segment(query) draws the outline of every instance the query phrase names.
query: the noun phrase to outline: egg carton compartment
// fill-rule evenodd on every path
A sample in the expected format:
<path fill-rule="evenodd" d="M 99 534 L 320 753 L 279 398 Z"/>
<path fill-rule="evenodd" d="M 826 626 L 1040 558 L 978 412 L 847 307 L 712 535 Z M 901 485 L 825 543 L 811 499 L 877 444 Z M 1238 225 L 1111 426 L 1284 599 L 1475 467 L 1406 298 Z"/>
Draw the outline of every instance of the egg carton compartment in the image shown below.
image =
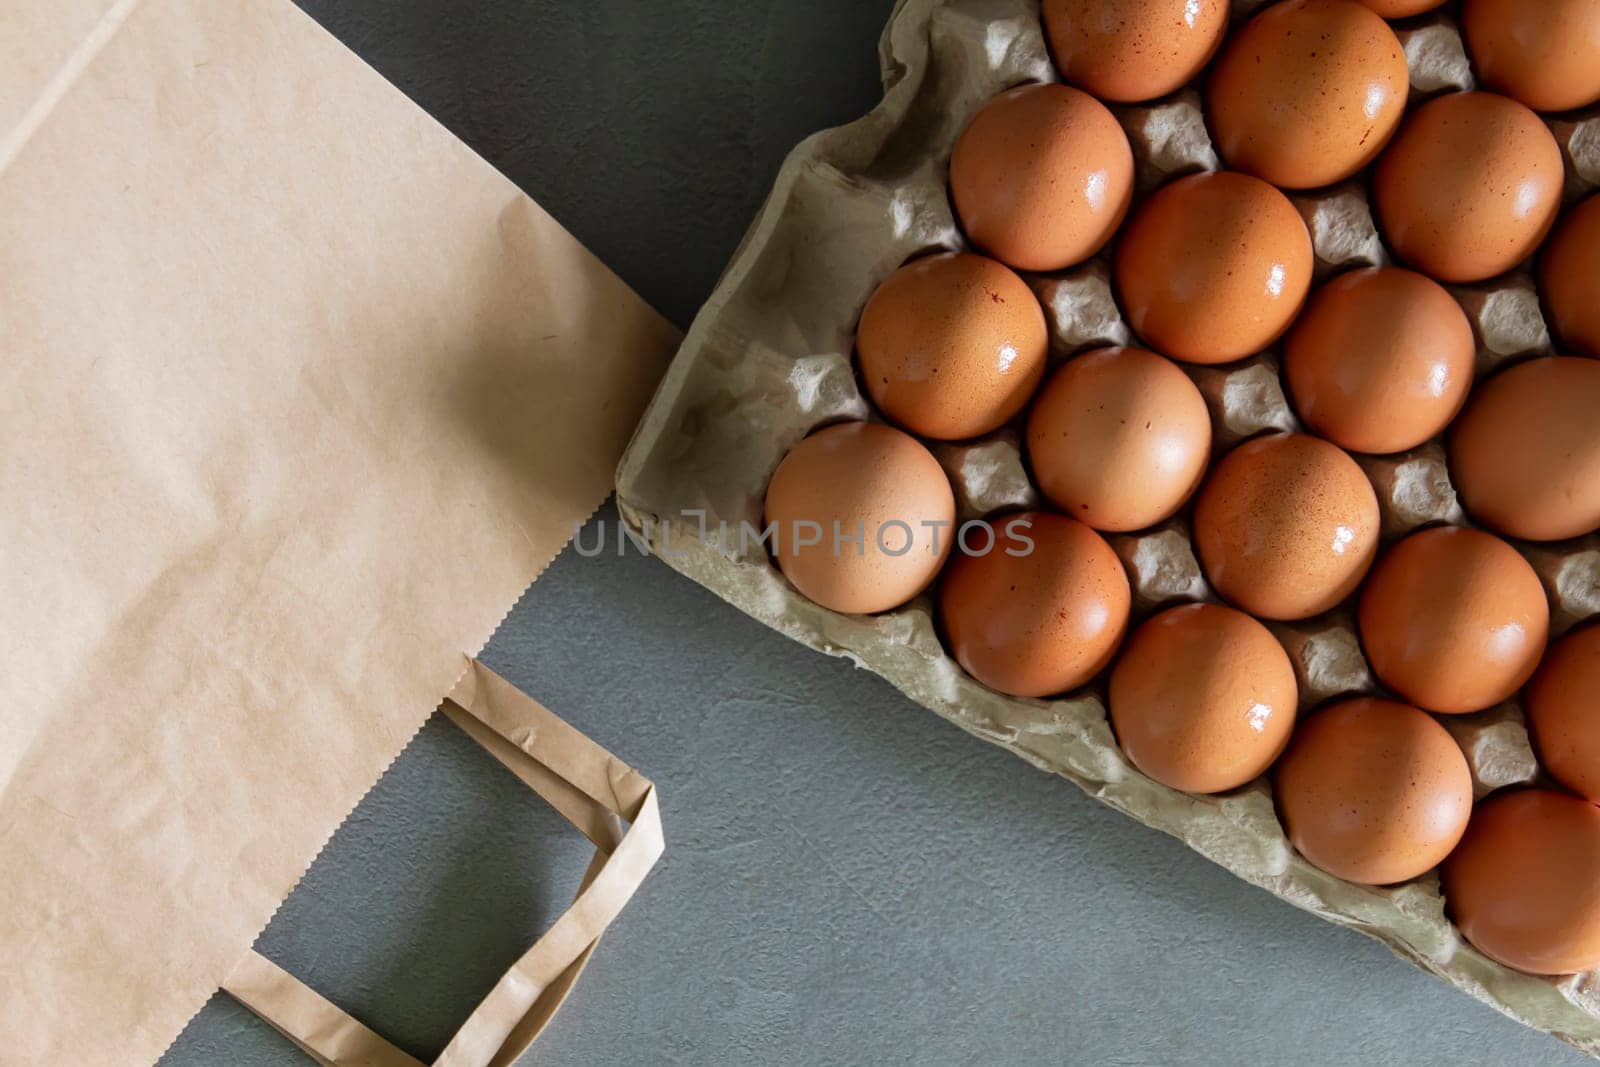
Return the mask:
<path fill-rule="evenodd" d="M 1477 714 L 1465 716 L 1440 716 L 1440 720 L 1462 748 L 1473 774 L 1475 797 L 1481 797 L 1497 789 L 1540 782 L 1542 775 L 1530 741 L 1522 709 L 1516 702 L 1507 702 Z"/>
<path fill-rule="evenodd" d="M 1565 195 L 1570 202 L 1586 195 L 1600 185 L 1600 113 L 1581 117 L 1555 120 L 1549 123 L 1566 159 L 1568 180 Z"/>
<path fill-rule="evenodd" d="M 802 437 L 828 422 L 876 417 L 857 383 L 852 359 L 855 322 L 870 293 L 906 260 L 929 251 L 966 248 L 944 187 L 949 153 L 973 113 L 995 94 L 1022 82 L 1055 80 L 1033 0 L 901 0 L 881 43 L 886 98 L 863 120 L 809 137 L 785 162 L 768 201 L 685 341 L 618 472 L 618 500 L 625 519 L 673 566 L 754 617 L 816 650 L 851 659 L 961 728 L 1075 784 L 1112 807 L 1176 837 L 1241 877 L 1311 912 L 1362 932 L 1504 1013 L 1600 1056 L 1600 982 L 1591 974 L 1556 981 L 1499 967 L 1465 944 L 1445 917 L 1435 874 L 1387 889 L 1351 885 L 1310 866 L 1288 846 L 1264 780 L 1219 797 L 1169 791 L 1132 768 L 1115 743 L 1099 684 L 1053 700 L 1027 700 L 998 695 L 967 676 L 942 647 L 930 594 L 879 617 L 844 616 L 819 607 L 794 592 L 761 547 L 696 539 L 699 523 L 760 523 L 765 487 L 782 456 Z M 1112 275 L 1114 247 L 1069 272 L 1024 276 L 1046 312 L 1053 365 L 1092 347 L 1139 343 L 1119 310 Z M 1198 85 L 1150 104 L 1111 107 L 1129 137 L 1136 164 L 1136 200 L 1177 175 L 1220 167 L 1204 118 Z M 962 520 L 1041 505 L 1024 449 L 1025 416 L 981 440 L 931 446 L 952 482 Z M 1466 522 L 1451 481 L 1442 439 L 1398 456 L 1356 456 L 1379 497 L 1384 545 L 1426 525 Z M 1208 402 L 1218 452 L 1259 433 L 1300 430 L 1271 350 L 1227 367 L 1184 367 Z M 1347 604 L 1315 620 L 1269 625 L 1295 665 L 1303 711 L 1340 695 L 1377 692 Z M 1195 555 L 1186 512 L 1153 529 L 1107 537 L 1129 574 L 1136 624 L 1166 605 L 1214 598 Z M 1551 340 L 1527 266 L 1484 285 L 1451 288 L 1476 331 L 1479 373 L 1550 350 Z M 1373 218 L 1363 180 L 1291 197 L 1312 235 L 1316 285 L 1343 270 L 1391 262 Z M 1477 793 L 1536 780 L 1537 768 L 1519 707 L 1511 703 L 1475 715 L 1440 717 L 1467 755 Z M 1520 546 L 1551 593 L 1554 634 L 1600 611 L 1600 537 L 1573 544 Z M 1396 25 L 1408 59 L 1414 99 L 1473 85 L 1459 34 L 1449 17 L 1434 14 Z M 1600 182 L 1600 117 L 1571 114 L 1550 122 L 1569 165 L 1569 199 Z M 1236 19 L 1262 4 L 1234 3 Z"/>
<path fill-rule="evenodd" d="M 1396 27 L 1396 32 L 1405 51 L 1413 95 L 1432 95 L 1449 91 L 1464 91 L 1476 88 L 1476 81 L 1459 28 L 1447 15 L 1435 12 L 1411 21 L 1408 25 Z"/>
<path fill-rule="evenodd" d="M 1024 466 L 1018 429 L 1011 427 L 976 442 L 934 444 L 931 449 L 951 479 L 956 499 L 958 520 L 964 522 L 1003 512 L 1031 509 L 1040 506 L 1039 494 Z"/>

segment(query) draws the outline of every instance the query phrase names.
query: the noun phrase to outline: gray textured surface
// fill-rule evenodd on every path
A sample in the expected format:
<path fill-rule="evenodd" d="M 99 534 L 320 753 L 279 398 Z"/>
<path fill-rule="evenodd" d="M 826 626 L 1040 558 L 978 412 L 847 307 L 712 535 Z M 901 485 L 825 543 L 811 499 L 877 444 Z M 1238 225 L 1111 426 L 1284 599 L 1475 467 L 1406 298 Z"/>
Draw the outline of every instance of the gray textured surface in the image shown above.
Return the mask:
<path fill-rule="evenodd" d="M 635 556 L 584 559 L 568 552 L 517 606 L 484 658 L 652 778 L 662 787 L 669 851 L 530 1060 L 557 1064 L 684 1063 L 1525 1063 L 1590 1062 L 1433 981 L 1364 939 L 1304 915 L 911 705 L 875 678 L 781 640 L 654 561 Z M 877 99 L 875 39 L 891 0 L 470 0 L 301 0 L 304 7 L 526 189 L 668 315 L 685 324 L 715 280 L 788 147 L 811 130 L 856 116 Z M 563 907 L 587 859 L 583 841 L 448 723 L 434 719 L 347 823 L 261 939 L 262 950 L 417 1055 L 431 1056 L 504 967 Z M 296 1051 L 225 997 L 214 998 L 162 1062 L 170 1066 L 300 1064 Z"/>

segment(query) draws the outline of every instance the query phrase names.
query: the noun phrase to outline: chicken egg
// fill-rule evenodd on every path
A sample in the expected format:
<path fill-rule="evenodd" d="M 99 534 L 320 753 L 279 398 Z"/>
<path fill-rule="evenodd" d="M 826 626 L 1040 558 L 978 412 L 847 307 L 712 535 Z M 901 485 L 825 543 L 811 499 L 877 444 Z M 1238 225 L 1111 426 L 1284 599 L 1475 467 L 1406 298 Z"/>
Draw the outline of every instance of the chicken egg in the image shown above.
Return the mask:
<path fill-rule="evenodd" d="M 1477 75 L 1486 86 L 1504 93 L 1539 111 L 1566 111 L 1600 101 L 1600 0 L 1466 0 L 1461 17 L 1461 28 Z"/>
<path fill-rule="evenodd" d="M 946 473 L 926 447 L 899 430 L 878 423 L 854 422 L 830 426 L 802 440 L 789 451 L 772 477 L 765 498 L 765 518 L 773 532 L 774 551 L 781 571 L 803 595 L 824 607 L 844 613 L 877 613 L 902 605 L 930 585 L 951 548 L 956 504 Z"/>
<path fill-rule="evenodd" d="M 1207 114 L 1221 155 L 1229 165 L 1284 188 L 1309 189 L 1346 179 L 1375 159 L 1401 122 L 1410 87 L 1405 54 L 1398 38 L 1383 19 L 1354 0 L 1289 0 L 1264 7 L 1229 38 L 1211 74 L 1206 92 Z"/>
<path fill-rule="evenodd" d="M 1268 434 L 1239 445 L 1214 466 L 1197 496 L 1193 525 L 1194 542 L 1208 580 L 1222 597 L 1257 617 L 1278 620 L 1304 619 L 1332 608 L 1353 593 L 1369 569 L 1376 551 L 1380 517 L 1375 491 L 1359 466 L 1343 451 L 1326 441 L 1303 434 Z"/>
<path fill-rule="evenodd" d="M 1133 156 L 1125 132 L 1110 111 L 1088 94 L 1059 84 L 1032 84 L 1010 90 L 984 105 L 958 140 L 950 163 L 950 188 L 954 206 L 967 235 L 977 247 L 1014 268 L 1031 271 L 1058 271 L 1089 258 L 1110 240 L 1130 208 L 1133 185 Z"/>
<path fill-rule="evenodd" d="M 1530 565 L 1509 545 L 1492 535 L 1469 528 L 1442 525 L 1413 534 L 1393 546 L 1376 564 L 1360 599 L 1357 621 L 1360 639 L 1373 672 L 1386 685 L 1417 706 L 1445 715 L 1480 711 L 1510 697 L 1529 679 L 1541 658 L 1548 633 L 1549 608 L 1543 586 Z"/>
<path fill-rule="evenodd" d="M 868 301 L 858 326 L 857 349 L 863 381 L 874 402 L 889 418 L 920 436 L 948 440 L 974 437 L 998 428 L 1022 410 L 1043 377 L 1049 338 L 1042 308 L 1025 282 L 1005 266 L 984 257 L 967 254 L 939 254 L 911 261 L 886 280 Z"/>
<path fill-rule="evenodd" d="M 1541 789 L 1524 789 L 1496 795 L 1479 804 L 1459 845 L 1443 865 L 1441 879 L 1447 911 L 1466 939 L 1483 954 L 1509 967 L 1532 974 L 1559 975 L 1588 971 L 1600 966 L 1600 807 L 1569 795 Z"/>
<path fill-rule="evenodd" d="M 1479 522 L 1509 536 L 1540 542 L 1581 536 L 1600 527 L 1600 360 L 1567 356 L 1534 358 L 1492 375 L 1476 388 L 1448 437 L 1449 470 L 1466 510 Z"/>
<path fill-rule="evenodd" d="M 1241 786 L 1265 772 L 1289 741 L 1296 715 L 1297 685 L 1293 668 L 1282 646 L 1262 624 L 1233 608 L 1209 604 L 1190 604 L 1163 611 L 1136 629 L 1112 672 L 1109 689 L 1110 717 L 1122 750 L 1143 773 L 1169 787 L 1193 793 L 1216 793 Z"/>
<path fill-rule="evenodd" d="M 1555 780 L 1594 803 L 1600 803 L 1600 625 L 1591 625 L 1568 634 L 1550 647 L 1525 693 L 1524 703 L 1528 725 L 1541 764 Z"/>
<path fill-rule="evenodd" d="M 1577 353 L 1600 358 L 1600 194 L 1595 194 L 1578 204 L 1558 225 L 1542 252 L 1539 273 L 1540 290 L 1553 321 L 1555 331 L 1563 344 Z"/>
<path fill-rule="evenodd" d="M 1210 454 L 1211 426 L 1208 409 L 1197 387 L 1175 364 L 1144 349 L 1116 347 L 1093 350 L 1069 359 L 1047 382 L 1030 413 L 1027 430 L 1028 451 L 1040 490 L 1057 508 L 1099 530 L 1126 531 L 1149 527 L 1175 513 L 1198 486 Z"/>
<path fill-rule="evenodd" d="M 1288 392 L 1300 417 L 1315 431 L 1350 451 L 1385 454 L 1416 447 L 1442 431 L 1465 404 L 1473 376 L 1476 347 L 1471 325 L 1461 307 L 1443 288 L 1420 274 L 1397 268 L 1363 268 L 1343 274 L 1316 290 L 1284 344 L 1283 370 Z"/>
<path fill-rule="evenodd" d="M 1309 289 L 1313 260 L 1310 236 L 1300 214 L 1281 192 L 1259 179 L 1235 171 L 1187 175 L 1162 187 L 1134 214 L 1118 245 L 1114 276 L 1123 307 L 1134 330 L 1155 350 L 1182 361 L 1204 364 L 1227 363 L 1258 352 L 1281 336 L 1299 311 Z"/>
<path fill-rule="evenodd" d="M 1126 574 L 1114 551 L 1095 531 L 1075 520 L 1044 512 L 1028 512 L 993 520 L 994 537 L 975 536 L 971 548 L 956 553 L 938 590 L 940 617 L 952 655 L 969 674 L 992 689 L 1015 696 L 1040 697 L 1061 693 L 1086 683 L 1106 666 L 1122 639 L 1129 617 L 1131 594 Z"/>
<path fill-rule="evenodd" d="M 1477 282 L 1507 271 L 1531 255 L 1554 224 L 1564 180 L 1564 163 L 1556 140 L 1535 113 L 1510 98 L 1486 92 L 1462 92 L 1438 97 L 1412 112 L 1380 158 L 1374 174 L 1374 199 L 1382 234 L 1401 259 L 1440 281 Z"/>
<path fill-rule="evenodd" d="M 1463 753 L 1449 733 L 1431 717 L 1410 705 L 1374 698 L 1356 698 L 1334 704 L 1306 718 L 1299 727 L 1274 772 L 1275 800 L 1289 840 L 1308 861 L 1330 874 L 1359 884 L 1387 885 L 1418 877 L 1442 862 L 1464 834 L 1473 806 L 1473 780 Z"/>
<path fill-rule="evenodd" d="M 1223 40 L 1229 15 L 1227 0 L 1043 0 L 1042 17 L 1053 55 L 1064 79 L 1104 100 L 1126 103 L 1143 101 L 1166 95 L 1190 81 L 1210 59 Z"/>

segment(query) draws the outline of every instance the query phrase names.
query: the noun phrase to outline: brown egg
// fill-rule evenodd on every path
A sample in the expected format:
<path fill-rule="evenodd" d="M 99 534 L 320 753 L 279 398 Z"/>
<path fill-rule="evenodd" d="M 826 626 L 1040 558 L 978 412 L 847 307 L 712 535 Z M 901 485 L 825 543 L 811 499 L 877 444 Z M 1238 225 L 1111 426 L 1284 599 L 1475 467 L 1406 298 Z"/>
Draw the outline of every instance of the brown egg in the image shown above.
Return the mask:
<path fill-rule="evenodd" d="M 941 254 L 914 260 L 889 277 L 869 299 L 858 326 L 857 349 L 863 380 L 874 402 L 891 419 L 920 436 L 946 440 L 970 438 L 996 429 L 1022 410 L 1043 377 L 1049 339 L 1043 309 L 1026 283 L 1007 267 L 984 257 L 967 254 Z"/>
<path fill-rule="evenodd" d="M 1503 273 L 1532 254 L 1555 221 L 1564 180 L 1564 162 L 1553 136 L 1534 113 L 1515 101 L 1492 93 L 1468 92 L 1437 97 L 1410 114 L 1375 169 L 1374 198 L 1383 235 L 1398 256 L 1439 281 L 1476 282 Z"/>
<path fill-rule="evenodd" d="M 1593 802 L 1600 803 L 1600 626 L 1589 626 L 1573 632 L 1551 646 L 1526 691 L 1524 703 L 1528 724 L 1542 766 L 1561 784 Z"/>
<path fill-rule="evenodd" d="M 1496 795 L 1479 804 L 1459 845 L 1442 867 L 1441 880 L 1448 912 L 1465 938 L 1483 954 L 1509 967 L 1533 974 L 1558 975 L 1588 971 L 1600 965 L 1600 807 L 1569 795 L 1541 789 L 1527 789 Z"/>
<path fill-rule="evenodd" d="M 1443 288 L 1420 274 L 1397 268 L 1365 268 L 1340 275 L 1317 290 L 1287 337 L 1283 352 L 1283 369 L 1288 392 L 1301 418 L 1317 432 L 1345 448 L 1362 453 L 1390 454 L 1420 445 L 1443 430 L 1465 403 L 1472 380 L 1476 347 L 1470 323 L 1459 305 Z"/>
<path fill-rule="evenodd" d="M 1450 734 L 1432 718 L 1410 705 L 1374 698 L 1356 698 L 1332 705 L 1303 721 L 1275 771 L 1275 800 L 1290 842 L 1311 864 L 1338 877 L 1361 884 L 1387 885 L 1418 877 L 1441 863 L 1466 831 L 1473 804 L 1473 782 L 1465 756 Z"/>
<path fill-rule="evenodd" d="M 1289 741 L 1296 715 L 1297 683 L 1285 650 L 1264 626 L 1235 609 L 1209 604 L 1192 604 L 1166 610 L 1145 622 L 1134 633 L 1113 670 L 1109 690 L 1110 717 L 1124 753 L 1144 774 L 1172 788 L 1195 793 L 1216 793 L 1241 786 L 1264 773 Z"/>
<path fill-rule="evenodd" d="M 1447 0 L 1359 0 L 1363 5 L 1377 14 L 1387 19 L 1395 19 L 1406 18 L 1436 9 L 1444 4 Z"/>
<path fill-rule="evenodd" d="M 1490 377 L 1476 389 L 1448 437 L 1451 476 L 1467 511 L 1477 520 L 1509 536 L 1538 541 L 1558 540 L 1582 535 L 1600 527 L 1600 361 L 1580 357 L 1552 356 L 1527 360 Z"/>
<path fill-rule="evenodd" d="M 1375 159 L 1401 122 L 1410 86 L 1406 58 L 1399 40 L 1384 20 L 1354 0 L 1289 0 L 1267 6 L 1231 36 L 1209 78 L 1206 95 L 1207 114 L 1219 152 L 1228 165 L 1284 188 L 1308 189 L 1346 179 Z"/>
<path fill-rule="evenodd" d="M 1175 513 L 1199 484 L 1210 454 L 1211 427 L 1208 409 L 1197 387 L 1176 365 L 1154 353 L 1134 348 L 1100 348 L 1074 357 L 1055 372 L 1042 391 L 1029 416 L 1026 442 L 1037 482 L 1044 495 L 1056 506 L 1098 530 L 1127 531 L 1149 527 Z"/>
<path fill-rule="evenodd" d="M 765 499 L 766 522 L 775 528 L 773 546 L 781 571 L 802 594 L 824 607 L 847 613 L 876 613 L 902 605 L 930 584 L 950 550 L 955 509 L 952 489 L 941 466 L 922 444 L 897 429 L 876 423 L 854 422 L 827 427 L 792 447 L 773 475 Z"/>
<path fill-rule="evenodd" d="M 1101 103 L 1079 90 L 1056 84 L 1033 84 L 1004 92 L 980 110 L 957 142 L 950 166 L 950 188 L 955 208 L 969 238 L 977 247 L 1015 268 L 1031 271 L 1058 271 L 1087 259 L 1107 243 L 1126 215 L 1133 193 L 1133 158 L 1127 137 L 1117 120 Z"/>
<path fill-rule="evenodd" d="M 1511 546 L 1491 535 L 1470 528 L 1443 526 L 1416 532 L 1392 547 L 1378 562 L 1363 591 L 1358 610 L 1358 629 L 1367 658 L 1378 679 L 1409 701 L 1434 713 L 1457 714 L 1478 711 L 1508 698 L 1526 682 L 1539 662 L 1548 634 L 1549 610 L 1545 592 L 1534 570 Z"/>
<path fill-rule="evenodd" d="M 1505 93 L 1538 111 L 1565 111 L 1600 101 L 1600 0 L 1466 0 L 1460 22 L 1476 74 L 1486 86 Z"/>
<path fill-rule="evenodd" d="M 1579 203 L 1558 226 L 1542 252 L 1539 276 L 1540 288 L 1557 334 L 1565 346 L 1586 356 L 1600 357 L 1600 193 Z"/>
<path fill-rule="evenodd" d="M 1122 305 L 1134 330 L 1152 347 L 1166 355 L 1191 363 L 1220 364 L 1243 358 L 1268 346 L 1290 326 L 1309 289 L 1313 258 L 1309 234 L 1298 212 L 1283 194 L 1259 179 L 1233 171 L 1184 176 L 1161 188 L 1135 213 L 1118 246 L 1114 271 Z"/>
<path fill-rule="evenodd" d="M 1053 56 L 1064 78 L 1103 100 L 1127 103 L 1149 100 L 1170 93 L 1190 81 L 1210 59 L 1223 39 L 1229 15 L 1227 0 L 1043 0 L 1042 13 Z"/>
<path fill-rule="evenodd" d="M 1258 617 L 1279 620 L 1304 619 L 1332 608 L 1353 593 L 1372 564 L 1381 520 L 1374 490 L 1359 466 L 1343 451 L 1325 441 L 1302 434 L 1272 434 L 1245 441 L 1217 463 L 1199 491 L 1194 516 L 1194 542 L 1206 574 L 1214 589 L 1233 604 Z"/>
<path fill-rule="evenodd" d="M 957 551 L 938 592 L 940 616 L 952 655 L 969 674 L 992 689 L 1017 696 L 1042 698 L 1084 685 L 1107 665 L 1122 639 L 1130 612 L 1130 590 L 1125 571 L 1112 549 L 1098 534 L 1080 522 L 1049 513 L 1029 512 L 993 520 L 994 538 L 988 542 L 978 533 L 968 540 L 969 551 Z"/>

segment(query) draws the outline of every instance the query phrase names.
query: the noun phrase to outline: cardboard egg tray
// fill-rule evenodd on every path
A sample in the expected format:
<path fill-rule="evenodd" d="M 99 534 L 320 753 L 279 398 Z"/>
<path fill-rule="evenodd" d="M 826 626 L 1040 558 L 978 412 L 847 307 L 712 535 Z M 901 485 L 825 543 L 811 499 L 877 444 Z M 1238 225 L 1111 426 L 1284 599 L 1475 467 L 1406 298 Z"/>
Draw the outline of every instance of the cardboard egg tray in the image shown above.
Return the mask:
<path fill-rule="evenodd" d="M 844 616 L 816 606 L 793 590 L 741 524 L 759 531 L 766 483 L 788 448 L 826 422 L 876 417 L 858 386 L 851 358 L 856 321 L 868 295 L 904 261 L 922 252 L 965 247 L 945 190 L 949 154 L 969 119 L 989 98 L 1018 83 L 1058 79 L 1042 38 L 1037 0 L 901 0 L 882 40 L 886 97 L 865 119 L 806 139 L 785 162 L 768 201 L 686 339 L 618 472 L 618 502 L 626 520 L 667 562 L 756 618 L 819 651 L 850 658 L 964 729 L 1072 781 L 1107 804 L 1185 841 L 1199 853 L 1299 907 L 1358 930 L 1505 1013 L 1600 1057 L 1600 988 L 1595 973 L 1554 980 L 1523 975 L 1491 962 L 1464 942 L 1446 919 L 1435 873 L 1388 889 L 1356 886 L 1319 871 L 1294 854 L 1280 827 L 1265 780 L 1221 796 L 1192 796 L 1156 784 L 1126 762 L 1114 741 L 1098 686 L 1049 701 L 1000 696 L 966 676 L 940 645 L 929 594 L 881 617 Z M 1140 196 L 1177 174 L 1219 167 L 1194 86 L 1149 105 L 1112 106 L 1132 141 Z M 1064 274 L 1026 276 L 1047 312 L 1055 362 L 1092 345 L 1138 343 L 1115 304 L 1108 252 Z M 1356 457 L 1374 484 L 1382 509 L 1384 546 L 1424 524 L 1465 522 L 1438 440 L 1399 456 Z M 1300 429 L 1280 385 L 1275 351 L 1236 364 L 1186 368 L 1208 401 L 1218 452 L 1259 431 Z M 1296 666 L 1303 712 L 1338 694 L 1375 691 L 1347 604 L 1319 618 L 1271 626 Z M 962 519 L 1041 503 L 1022 461 L 1020 421 L 975 442 L 930 445 L 952 478 Z M 1489 284 L 1452 288 L 1475 328 L 1480 375 L 1505 361 L 1552 349 L 1531 274 L 1524 268 Z M 1154 530 L 1108 537 L 1129 572 L 1136 624 L 1158 607 L 1213 597 L 1191 547 L 1186 512 Z M 1291 195 L 1312 234 L 1319 282 L 1344 269 L 1388 262 L 1360 178 L 1329 190 Z M 1511 702 L 1472 716 L 1440 717 L 1468 757 L 1478 794 L 1540 778 L 1520 708 Z M 1578 542 L 1520 546 L 1551 593 L 1553 637 L 1600 610 L 1600 536 Z M 1409 59 L 1414 99 L 1473 86 L 1472 72 L 1447 5 L 1446 12 L 1395 24 Z M 1569 202 L 1600 184 L 1600 112 L 1550 122 L 1567 160 Z M 1235 19 L 1262 5 L 1236 2 Z"/>

